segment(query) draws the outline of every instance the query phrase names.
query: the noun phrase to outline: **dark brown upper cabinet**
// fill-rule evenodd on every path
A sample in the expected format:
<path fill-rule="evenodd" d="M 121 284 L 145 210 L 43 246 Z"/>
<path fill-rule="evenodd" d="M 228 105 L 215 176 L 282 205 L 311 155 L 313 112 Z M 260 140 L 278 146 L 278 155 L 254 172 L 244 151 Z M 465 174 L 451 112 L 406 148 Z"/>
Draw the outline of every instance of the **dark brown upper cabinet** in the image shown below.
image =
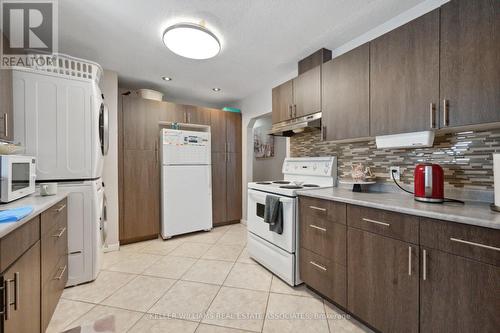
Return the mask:
<path fill-rule="evenodd" d="M 322 108 L 323 138 L 328 141 L 366 137 L 370 136 L 369 91 L 369 44 L 365 44 L 322 65 Z"/>
<path fill-rule="evenodd" d="M 370 45 L 370 135 L 374 136 L 428 130 L 437 126 L 438 120 L 436 110 L 439 99 L 439 8 L 402 26 L 372 41 Z"/>
<path fill-rule="evenodd" d="M 454 0 L 441 7 L 441 46 L 440 67 L 441 127 L 451 127 L 496 122 L 500 122 L 500 0 Z"/>
<path fill-rule="evenodd" d="M 279 123 L 288 120 L 292 118 L 293 106 L 293 80 L 290 80 L 272 89 L 272 120 L 273 124 Z"/>
<path fill-rule="evenodd" d="M 294 118 L 301 117 L 321 111 L 321 66 L 318 66 L 301 74 L 293 80 L 293 101 L 294 99 L 292 114 Z"/>
<path fill-rule="evenodd" d="M 227 153 L 237 153 L 241 152 L 242 144 L 242 121 L 240 113 L 229 112 L 225 112 L 226 122 Z"/>
<path fill-rule="evenodd" d="M 159 127 L 158 122 L 165 119 L 165 109 L 166 103 L 153 100 L 144 99 L 137 97 L 123 96 L 122 102 L 123 114 L 123 148 L 137 150 L 158 150 Z"/>

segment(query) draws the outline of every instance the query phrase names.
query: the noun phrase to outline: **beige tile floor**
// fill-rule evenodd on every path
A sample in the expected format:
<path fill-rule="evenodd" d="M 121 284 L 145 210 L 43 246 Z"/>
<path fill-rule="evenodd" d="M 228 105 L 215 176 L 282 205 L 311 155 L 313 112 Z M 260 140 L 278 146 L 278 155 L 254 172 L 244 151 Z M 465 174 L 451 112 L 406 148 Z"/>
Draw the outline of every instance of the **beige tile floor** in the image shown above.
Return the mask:
<path fill-rule="evenodd" d="M 330 332 L 334 333 L 353 332 L 372 332 L 361 324 L 347 316 L 340 310 L 303 286 L 292 288 L 250 258 L 246 250 L 246 229 L 243 224 L 214 228 L 211 232 L 201 232 L 165 241 L 159 239 L 122 246 L 118 252 L 105 253 L 103 268 L 95 282 L 65 289 L 47 332 L 60 332 L 111 315 L 115 316 L 116 332 L 178 332 L 227 333 L 250 332 Z"/>

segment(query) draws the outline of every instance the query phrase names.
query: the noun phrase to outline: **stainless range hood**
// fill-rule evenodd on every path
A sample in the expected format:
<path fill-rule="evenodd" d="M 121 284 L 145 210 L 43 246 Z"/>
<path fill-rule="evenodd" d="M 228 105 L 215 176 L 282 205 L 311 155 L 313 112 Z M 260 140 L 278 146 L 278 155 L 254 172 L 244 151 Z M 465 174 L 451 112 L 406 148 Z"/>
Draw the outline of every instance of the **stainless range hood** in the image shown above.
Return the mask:
<path fill-rule="evenodd" d="M 272 128 L 268 133 L 268 134 L 276 136 L 280 136 L 289 137 L 302 132 L 307 128 L 321 128 L 321 122 L 322 112 L 318 112 L 313 114 L 298 118 L 275 124 Z"/>

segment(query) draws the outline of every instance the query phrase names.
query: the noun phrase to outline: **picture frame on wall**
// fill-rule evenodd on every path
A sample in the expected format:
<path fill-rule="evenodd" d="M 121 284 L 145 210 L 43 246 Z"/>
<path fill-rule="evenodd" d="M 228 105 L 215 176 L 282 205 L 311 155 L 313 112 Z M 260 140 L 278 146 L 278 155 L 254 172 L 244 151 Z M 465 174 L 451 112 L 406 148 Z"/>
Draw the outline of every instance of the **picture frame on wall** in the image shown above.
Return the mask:
<path fill-rule="evenodd" d="M 275 151 L 274 136 L 267 134 L 268 129 L 262 127 L 254 128 L 254 154 L 255 158 L 259 159 L 263 159 L 270 158 L 274 157 Z"/>

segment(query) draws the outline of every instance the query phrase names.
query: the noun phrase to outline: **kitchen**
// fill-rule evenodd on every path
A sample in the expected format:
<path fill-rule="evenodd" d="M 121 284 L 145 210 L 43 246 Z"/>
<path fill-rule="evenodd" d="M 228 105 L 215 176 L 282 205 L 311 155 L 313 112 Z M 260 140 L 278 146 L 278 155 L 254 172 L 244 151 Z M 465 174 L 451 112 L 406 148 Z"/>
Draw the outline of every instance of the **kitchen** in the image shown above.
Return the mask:
<path fill-rule="evenodd" d="M 315 1 L 234 1 L 229 4 L 223 1 L 44 1 L 32 8 L 24 2 L 4 0 L 2 4 L 2 67 L 0 71 L 0 136 L 1 208 L 0 213 L 1 331 L 10 332 L 496 332 L 500 326 L 500 154 L 500 4 L 499 0 Z M 52 29 L 36 29 L 49 22 Z M 35 54 L 35 62 L 22 62 Z"/>

